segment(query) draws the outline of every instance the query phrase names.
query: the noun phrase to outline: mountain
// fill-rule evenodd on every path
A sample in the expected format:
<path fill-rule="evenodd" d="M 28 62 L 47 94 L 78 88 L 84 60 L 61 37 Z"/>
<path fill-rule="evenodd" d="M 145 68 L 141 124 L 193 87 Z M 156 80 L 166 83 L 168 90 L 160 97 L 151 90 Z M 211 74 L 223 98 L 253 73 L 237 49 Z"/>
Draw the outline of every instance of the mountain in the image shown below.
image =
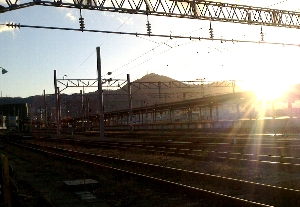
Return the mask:
<path fill-rule="evenodd" d="M 132 100 L 132 108 L 148 106 L 149 105 L 159 104 L 201 97 L 227 93 L 233 93 L 234 83 L 229 82 L 208 82 L 204 80 L 195 82 L 191 81 L 187 81 L 181 82 L 168 77 L 152 73 L 131 82 Z M 83 112 L 86 113 L 88 109 L 90 114 L 97 114 L 99 110 L 99 104 L 98 91 L 83 94 L 83 101 L 81 98 L 80 94 L 75 94 L 69 95 L 65 94 L 61 94 L 60 98 L 61 100 L 61 110 L 62 116 L 80 116 Z M 111 90 L 108 88 L 103 88 L 103 95 L 104 111 L 107 112 L 109 111 L 124 110 L 128 109 L 129 104 L 128 97 L 128 87 L 127 82 L 122 85 L 116 90 Z M 15 98 L 5 97 L 1 98 L 0 104 L 13 104 L 28 103 L 33 111 L 39 113 L 47 108 L 51 113 L 55 113 L 55 98 L 53 94 L 51 95 L 47 95 L 45 103 L 44 97 L 39 95 L 25 98 Z"/>

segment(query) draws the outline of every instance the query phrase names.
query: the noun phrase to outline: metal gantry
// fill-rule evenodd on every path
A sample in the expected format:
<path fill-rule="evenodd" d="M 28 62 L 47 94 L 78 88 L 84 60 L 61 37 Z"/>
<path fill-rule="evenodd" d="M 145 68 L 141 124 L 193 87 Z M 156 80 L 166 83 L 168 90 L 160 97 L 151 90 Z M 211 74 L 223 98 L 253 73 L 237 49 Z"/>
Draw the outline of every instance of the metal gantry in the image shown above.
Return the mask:
<path fill-rule="evenodd" d="M 223 87 L 232 88 L 232 93 L 235 93 L 236 82 L 235 80 L 209 81 L 198 80 L 194 81 L 135 81 L 129 83 L 132 89 L 131 95 L 137 94 L 139 90 L 148 90 L 144 91 L 139 94 L 143 96 L 148 96 L 153 98 L 170 97 L 176 97 L 180 99 L 185 100 L 187 96 L 190 97 L 202 97 L 207 95 L 212 96 L 216 94 L 204 94 L 203 89 L 213 87 Z M 117 98 L 127 98 L 128 94 L 128 80 L 122 79 L 102 79 L 102 87 L 109 89 L 103 95 L 109 99 L 110 98 L 116 99 Z M 55 81 L 60 93 L 68 88 L 72 88 L 77 87 L 77 88 L 98 87 L 98 79 L 64 79 L 56 79 Z M 166 90 L 175 88 L 182 89 L 189 89 L 198 88 L 202 90 L 199 92 L 184 91 L 170 92 L 166 92 Z M 107 93 L 112 89 L 120 89 L 126 93 Z M 149 92 L 149 90 L 157 90 L 157 92 Z"/>
<path fill-rule="evenodd" d="M 130 85 L 136 90 L 133 90 L 133 94 L 142 89 L 154 89 L 158 90 L 159 94 L 161 89 L 182 88 L 200 88 L 204 86 L 209 87 L 231 87 L 234 94 L 235 90 L 235 80 L 210 81 L 195 80 L 197 81 L 138 81 L 130 82 Z M 92 87 L 98 87 L 98 79 L 68 79 L 62 78 L 64 79 L 55 79 L 56 83 L 59 87 L 60 93 L 68 88 L 77 87 L 81 88 Z M 102 79 L 102 86 L 111 89 L 121 89 L 127 92 L 127 88 L 128 80 L 122 79 L 113 79 Z"/>
<path fill-rule="evenodd" d="M 129 113 L 129 120 L 131 132 L 132 132 L 132 114 L 129 112 L 132 111 L 132 95 L 140 90 L 147 89 L 145 90 L 154 89 L 158 90 L 158 96 L 160 99 L 163 94 L 160 90 L 176 88 L 187 89 L 195 88 L 212 87 L 232 87 L 234 94 L 235 80 L 227 81 L 218 81 L 216 82 L 199 80 L 193 81 L 167 81 L 163 82 L 157 81 L 148 82 L 138 81 L 131 82 L 129 74 L 127 74 L 127 80 L 115 79 L 101 79 L 101 83 L 96 79 L 64 79 L 66 78 L 58 79 L 56 77 L 56 71 L 54 71 L 54 86 L 56 90 L 55 94 L 57 106 L 56 104 L 57 109 L 56 113 L 58 124 L 57 130 L 57 134 L 59 134 L 60 128 L 59 124 L 61 119 L 60 110 L 60 93 L 66 89 L 70 87 L 77 87 L 81 88 L 92 87 L 98 87 L 99 96 L 102 102 L 99 104 L 103 110 L 103 91 L 102 89 L 105 84 L 109 88 L 115 88 L 117 87 L 122 90 L 125 91 L 128 99 Z M 104 125 L 103 121 L 104 117 L 98 120 L 101 120 L 100 126 Z M 190 92 L 182 92 L 185 100 L 185 95 Z M 102 87 L 99 90 L 99 84 Z M 103 133 L 100 137 L 104 137 Z"/>
<path fill-rule="evenodd" d="M 167 17 L 172 17 L 204 20 L 235 23 L 254 25 L 259 25 L 300 29 L 300 12 L 291 11 L 251 6 L 225 3 L 209 1 L 195 0 L 73 0 L 73 3 L 62 2 L 63 0 L 46 1 L 36 0 L 30 2 L 18 4 L 18 0 L 13 3 L 11 0 L 6 0 L 7 7 L 0 5 L 0 13 L 6 12 L 37 5 L 46 6 L 50 6 L 81 9 L 92 10 L 105 11 L 123 13 L 134 14 L 151 15 Z"/>
<path fill-rule="evenodd" d="M 98 79 L 68 79 L 62 78 L 64 79 L 56 79 L 58 85 L 59 83 L 60 87 L 60 93 L 68 88 L 72 88 L 74 87 L 81 88 L 94 87 L 98 87 Z M 128 81 L 124 80 L 118 79 L 113 79 L 109 78 L 111 79 L 102 79 L 102 85 L 103 87 L 114 88 L 119 87 L 120 84 L 123 84 Z M 116 85 L 117 84 L 119 85 Z"/>

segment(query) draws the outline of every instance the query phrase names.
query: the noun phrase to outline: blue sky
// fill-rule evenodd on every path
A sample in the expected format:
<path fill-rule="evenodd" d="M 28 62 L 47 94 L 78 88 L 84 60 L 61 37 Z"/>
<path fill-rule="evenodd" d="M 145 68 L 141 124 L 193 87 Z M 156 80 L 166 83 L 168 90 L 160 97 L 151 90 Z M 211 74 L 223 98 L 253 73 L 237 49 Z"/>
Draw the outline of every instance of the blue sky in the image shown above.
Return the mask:
<path fill-rule="evenodd" d="M 183 40 L 153 37 L 140 37 L 124 35 L 26 28 L 16 29 L 10 29 L 4 26 L 0 26 L 1 57 L 0 66 L 6 69 L 8 73 L 0 76 L 0 87 L 3 96 L 18 97 L 25 97 L 42 94 L 45 89 L 47 94 L 54 93 L 53 78 L 54 69 L 57 71 L 57 77 L 62 79 L 64 75 L 71 79 L 96 79 L 96 47 L 101 47 L 102 74 L 113 71 L 111 78 L 126 79 L 126 74 L 130 74 L 132 81 L 150 73 L 168 76 L 177 80 L 194 80 L 203 78 L 214 81 L 219 80 L 247 80 L 252 86 L 257 84 L 259 80 L 271 79 L 278 84 L 295 83 L 300 79 L 294 75 L 298 70 L 298 61 L 299 47 L 288 47 L 239 43 L 222 43 L 214 41 L 199 41 Z M 58 27 L 79 28 L 78 19 L 80 15 L 79 10 L 53 7 L 34 6 L 0 14 L 0 23 L 12 22 L 27 25 L 51 26 Z M 92 29 L 112 31 L 146 33 L 147 16 L 141 15 L 135 15 L 83 10 L 82 15 L 85 19 L 86 29 Z M 153 34 L 197 36 L 209 37 L 209 21 L 149 16 Z M 254 26 L 213 22 L 214 33 L 216 38 L 260 40 L 260 26 Z M 269 28 L 263 27 L 266 41 L 300 43 L 300 35 L 298 30 L 281 28 Z M 225 2 L 258 6 L 266 6 L 274 4 L 274 1 L 262 1 L 233 0 Z M 300 3 L 295 0 L 289 0 L 271 7 L 292 10 L 300 9 Z M 65 93 L 78 93 L 80 89 L 67 89 Z M 7 6 L 4 0 L 0 0 L 0 5 Z M 29 1 L 24 0 L 17 3 L 24 3 Z M 96 90 L 91 88 L 86 92 Z"/>

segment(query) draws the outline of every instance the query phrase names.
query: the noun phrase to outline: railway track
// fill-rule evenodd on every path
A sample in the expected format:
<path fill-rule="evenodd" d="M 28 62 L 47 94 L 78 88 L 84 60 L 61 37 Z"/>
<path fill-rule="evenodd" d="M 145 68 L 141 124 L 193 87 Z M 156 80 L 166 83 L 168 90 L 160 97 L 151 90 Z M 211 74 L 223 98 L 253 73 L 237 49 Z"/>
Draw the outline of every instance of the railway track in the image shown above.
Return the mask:
<path fill-rule="evenodd" d="M 64 143 L 72 144 L 74 146 L 79 146 L 87 148 L 117 149 L 122 151 L 129 150 L 142 150 L 148 153 L 156 153 L 164 155 L 181 157 L 200 160 L 207 159 L 214 161 L 224 162 L 242 165 L 251 165 L 262 168 L 268 168 L 281 169 L 282 171 L 293 172 L 300 172 L 300 156 L 293 156 L 289 154 L 284 155 L 276 154 L 257 154 L 253 153 L 249 150 L 245 150 L 245 144 L 232 144 L 224 141 L 220 143 L 214 142 L 214 144 L 210 138 L 208 143 L 204 143 L 181 142 L 174 142 L 170 143 L 166 142 L 157 142 L 121 141 L 118 142 L 114 141 L 97 141 L 73 139 L 63 139 Z M 280 147 L 269 144 L 259 146 L 259 151 L 264 152 L 273 151 L 277 151 L 276 148 L 279 148 L 279 151 L 289 147 L 290 151 L 297 152 L 300 150 L 298 144 L 296 146 L 291 145 L 283 147 Z M 40 138 L 40 141 L 45 141 L 50 142 L 61 143 L 62 139 L 52 138 Z M 252 148 L 257 146 L 251 145 Z"/>
<path fill-rule="evenodd" d="M 67 159 L 89 165 L 95 167 L 108 169 L 126 176 L 133 176 L 146 182 L 157 182 L 157 184 L 169 188 L 175 189 L 193 197 L 204 197 L 220 201 L 226 206 L 278 206 L 278 200 L 286 202 L 299 205 L 300 203 L 298 198 L 300 194 L 298 190 L 290 189 L 257 183 L 226 177 L 192 171 L 161 166 L 143 162 L 137 162 L 132 160 L 120 159 L 115 157 L 111 157 L 87 153 L 69 149 L 43 145 L 39 145 L 18 140 L 13 141 L 9 140 L 5 140 L 12 144 L 51 155 L 61 159 Z M 202 186 L 207 187 L 213 183 L 213 189 L 219 190 L 219 192 L 202 188 Z M 227 195 L 228 192 L 232 193 Z M 171 180 L 175 178 L 175 181 Z"/>

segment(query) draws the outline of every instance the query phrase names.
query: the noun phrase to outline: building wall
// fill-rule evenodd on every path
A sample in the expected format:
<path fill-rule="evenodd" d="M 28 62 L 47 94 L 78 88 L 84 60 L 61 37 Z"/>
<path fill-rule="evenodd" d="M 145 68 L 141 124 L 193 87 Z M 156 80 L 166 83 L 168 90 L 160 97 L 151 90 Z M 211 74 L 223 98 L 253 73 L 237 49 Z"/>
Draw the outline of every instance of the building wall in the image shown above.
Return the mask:
<path fill-rule="evenodd" d="M 0 129 L 7 129 L 5 121 L 6 117 L 7 116 L 0 115 Z"/>
<path fill-rule="evenodd" d="M 4 104 L 0 105 L 0 115 L 9 116 L 18 116 L 23 119 L 28 117 L 28 104 L 24 103 L 25 104 Z"/>

